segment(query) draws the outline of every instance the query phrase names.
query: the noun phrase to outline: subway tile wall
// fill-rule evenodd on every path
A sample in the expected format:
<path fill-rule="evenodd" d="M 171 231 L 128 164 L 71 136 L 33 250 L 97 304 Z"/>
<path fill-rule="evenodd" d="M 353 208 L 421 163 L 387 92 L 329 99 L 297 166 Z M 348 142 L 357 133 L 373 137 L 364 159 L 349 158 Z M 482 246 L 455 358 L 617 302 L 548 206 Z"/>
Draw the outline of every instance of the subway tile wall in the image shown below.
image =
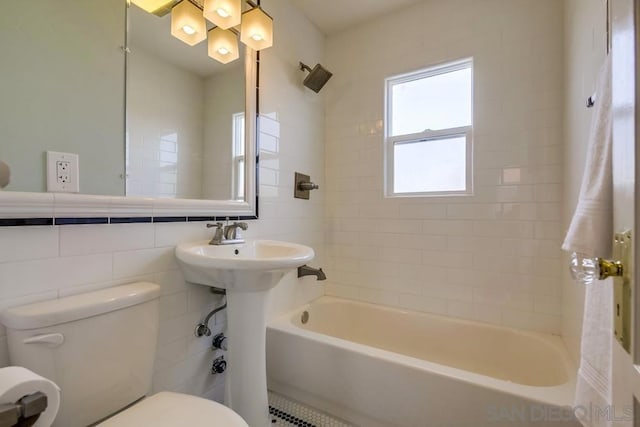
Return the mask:
<path fill-rule="evenodd" d="M 0 309 L 42 300 L 52 299 L 134 281 L 150 281 L 160 284 L 162 289 L 160 304 L 161 321 L 157 357 L 154 369 L 154 390 L 186 391 L 201 395 L 222 396 L 221 377 L 216 378 L 206 374 L 212 355 L 207 342 L 193 337 L 192 330 L 207 310 L 219 303 L 218 298 L 209 294 L 205 287 L 186 284 L 182 278 L 173 255 L 174 247 L 178 242 L 205 238 L 204 223 L 178 224 L 145 224 L 89 225 L 54 227 L 13 227 L 0 229 L 3 250 L 0 254 Z M 0 367 L 9 363 L 3 328 L 0 343 Z M 224 329 L 224 315 L 215 318 L 216 331 Z"/>
<path fill-rule="evenodd" d="M 219 297 L 210 294 L 207 288 L 185 283 L 174 259 L 174 248 L 177 243 L 209 238 L 210 234 L 201 223 L 168 223 L 164 224 L 139 224 L 32 227 L 0 227 L 0 309 L 139 280 L 154 281 L 162 286 L 160 334 L 153 379 L 154 391 L 171 390 L 222 399 L 224 376 L 209 375 L 211 363 L 217 354 L 210 350 L 210 340 L 193 337 L 194 328 L 212 308 L 219 304 Z M 260 172 L 260 219 L 250 222 L 246 237 L 281 239 L 310 245 L 317 252 L 313 265 L 324 266 L 323 194 L 314 194 L 311 201 L 293 200 L 293 170 L 310 173 L 317 182 L 324 186 L 323 111 L 322 99 L 308 94 L 301 84 L 303 76 L 297 69 L 298 60 L 323 61 L 324 37 L 287 0 L 264 1 L 262 6 L 275 18 L 276 46 L 262 53 L 261 70 L 261 109 L 269 114 L 264 120 L 265 153 Z M 310 278 L 298 279 L 292 272 L 272 291 L 269 313 L 273 316 L 322 295 L 325 288 Z M 0 328 L 0 367 L 9 364 L 4 328 Z M 224 313 L 216 315 L 214 333 L 225 328 Z"/>
<path fill-rule="evenodd" d="M 191 198 L 203 198 L 203 151 L 205 122 L 204 118 L 205 92 L 205 79 L 194 73 L 167 62 L 140 48 L 134 47 L 128 61 L 127 124 L 127 194 L 134 196 L 145 196 Z"/>
<path fill-rule="evenodd" d="M 327 38 L 327 66 L 335 75 L 326 87 L 326 124 L 327 240 L 329 259 L 327 294 L 555 334 L 561 331 L 561 254 L 563 178 L 563 3 L 555 0 L 456 0 L 422 2 Z M 474 196 L 457 197 L 384 199 L 383 192 L 383 150 L 384 78 L 467 56 L 474 59 Z"/>

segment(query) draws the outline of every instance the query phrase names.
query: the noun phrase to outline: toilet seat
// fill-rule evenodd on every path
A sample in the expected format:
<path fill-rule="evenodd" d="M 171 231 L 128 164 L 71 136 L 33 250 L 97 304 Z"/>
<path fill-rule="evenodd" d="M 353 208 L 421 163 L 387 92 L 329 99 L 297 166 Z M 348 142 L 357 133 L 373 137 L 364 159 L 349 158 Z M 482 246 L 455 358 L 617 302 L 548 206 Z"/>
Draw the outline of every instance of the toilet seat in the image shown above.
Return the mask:
<path fill-rule="evenodd" d="M 168 392 L 160 392 L 147 398 L 100 424 L 99 427 L 139 427 L 143 426 L 166 427 L 186 426 L 193 427 L 248 427 L 247 423 L 236 413 L 226 406 L 210 400 L 190 395 Z"/>

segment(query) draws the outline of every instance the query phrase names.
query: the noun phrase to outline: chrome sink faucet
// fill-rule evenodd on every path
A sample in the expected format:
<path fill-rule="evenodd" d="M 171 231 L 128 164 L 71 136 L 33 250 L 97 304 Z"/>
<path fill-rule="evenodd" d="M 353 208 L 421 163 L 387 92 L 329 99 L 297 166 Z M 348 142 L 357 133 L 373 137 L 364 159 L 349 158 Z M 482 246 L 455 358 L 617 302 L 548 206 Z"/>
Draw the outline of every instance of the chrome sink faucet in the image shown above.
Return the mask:
<path fill-rule="evenodd" d="M 216 227 L 215 232 L 213 237 L 209 243 L 211 245 L 217 245 L 234 244 L 243 243 L 246 241 L 242 237 L 238 229 L 244 230 L 248 230 L 248 224 L 243 222 L 235 222 L 230 225 L 224 225 L 221 221 L 214 224 L 207 224 L 207 228 L 211 228 Z"/>

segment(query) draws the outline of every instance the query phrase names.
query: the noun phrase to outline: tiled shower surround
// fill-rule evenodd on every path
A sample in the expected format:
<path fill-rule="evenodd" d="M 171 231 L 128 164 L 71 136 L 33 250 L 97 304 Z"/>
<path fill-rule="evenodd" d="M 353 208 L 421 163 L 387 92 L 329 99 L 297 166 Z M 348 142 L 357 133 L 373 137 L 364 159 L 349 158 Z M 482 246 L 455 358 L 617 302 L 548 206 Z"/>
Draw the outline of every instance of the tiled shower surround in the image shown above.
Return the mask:
<path fill-rule="evenodd" d="M 327 38 L 327 66 L 335 75 L 327 86 L 326 122 L 327 240 L 330 259 L 328 294 L 382 304 L 558 334 L 561 328 L 561 269 L 563 129 L 563 1 L 456 0 L 452 1 L 426 1 Z M 385 198 L 383 194 L 383 152 L 384 78 L 467 57 L 474 58 L 474 117 L 473 130 L 474 192 L 472 196 L 422 198 Z"/>

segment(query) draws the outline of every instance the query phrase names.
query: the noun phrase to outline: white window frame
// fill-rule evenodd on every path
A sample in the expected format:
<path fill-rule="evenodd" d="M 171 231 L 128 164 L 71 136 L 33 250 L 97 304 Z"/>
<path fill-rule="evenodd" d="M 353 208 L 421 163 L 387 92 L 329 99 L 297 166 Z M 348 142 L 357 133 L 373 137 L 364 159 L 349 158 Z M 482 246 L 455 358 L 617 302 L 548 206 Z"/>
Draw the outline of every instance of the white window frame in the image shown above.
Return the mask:
<path fill-rule="evenodd" d="M 243 111 L 232 115 L 232 121 L 233 125 L 232 136 L 233 141 L 232 150 L 232 200 L 244 200 L 245 189 L 243 183 L 245 168 L 244 139 L 245 115 Z"/>
<path fill-rule="evenodd" d="M 384 135 L 384 163 L 385 197 L 432 197 L 473 195 L 473 58 L 467 58 L 460 60 L 438 65 L 417 71 L 385 78 L 385 112 Z M 471 125 L 467 126 L 436 130 L 427 130 L 419 133 L 390 136 L 393 115 L 392 104 L 392 90 L 394 85 L 427 78 L 464 69 L 470 68 L 472 72 L 471 77 L 472 102 Z M 466 138 L 466 177 L 465 190 L 455 191 L 401 192 L 396 194 L 394 187 L 394 149 L 396 145 L 460 137 Z"/>

